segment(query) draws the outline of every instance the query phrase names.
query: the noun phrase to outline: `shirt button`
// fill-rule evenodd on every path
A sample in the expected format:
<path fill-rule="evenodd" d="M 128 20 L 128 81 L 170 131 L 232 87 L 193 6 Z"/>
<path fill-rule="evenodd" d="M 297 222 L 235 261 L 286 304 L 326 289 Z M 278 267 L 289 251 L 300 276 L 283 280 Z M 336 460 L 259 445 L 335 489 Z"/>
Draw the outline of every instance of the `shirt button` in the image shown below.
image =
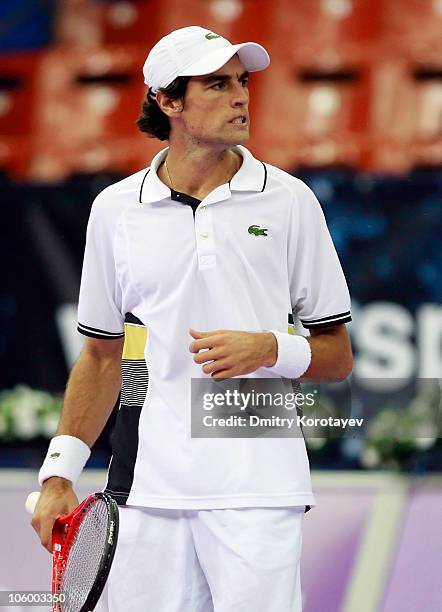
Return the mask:
<path fill-rule="evenodd" d="M 212 266 L 216 264 L 215 256 L 211 255 L 204 255 L 200 256 L 199 261 L 200 266 Z"/>
<path fill-rule="evenodd" d="M 204 232 L 200 234 L 200 237 L 203 238 L 208 238 L 209 234 L 206 232 Z"/>

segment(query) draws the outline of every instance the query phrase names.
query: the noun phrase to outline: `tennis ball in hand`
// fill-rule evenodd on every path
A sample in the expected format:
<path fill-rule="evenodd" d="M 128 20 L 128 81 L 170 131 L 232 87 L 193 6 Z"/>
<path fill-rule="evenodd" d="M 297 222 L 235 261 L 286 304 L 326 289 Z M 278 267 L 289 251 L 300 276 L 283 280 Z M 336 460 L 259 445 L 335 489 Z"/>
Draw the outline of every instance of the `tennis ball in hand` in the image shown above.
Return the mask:
<path fill-rule="evenodd" d="M 33 514 L 39 498 L 41 493 L 37 491 L 33 491 L 35 492 L 30 493 L 27 498 L 25 504 L 26 509 L 28 513 Z"/>

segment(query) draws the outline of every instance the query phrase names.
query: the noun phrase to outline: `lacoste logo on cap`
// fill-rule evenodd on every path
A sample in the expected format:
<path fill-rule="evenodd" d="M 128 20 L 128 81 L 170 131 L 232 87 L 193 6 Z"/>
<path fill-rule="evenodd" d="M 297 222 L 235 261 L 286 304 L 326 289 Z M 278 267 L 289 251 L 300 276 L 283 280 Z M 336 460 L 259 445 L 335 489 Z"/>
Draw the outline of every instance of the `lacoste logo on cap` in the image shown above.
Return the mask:
<path fill-rule="evenodd" d="M 51 454 L 50 457 L 51 458 L 57 458 L 59 457 L 61 453 L 59 452 L 55 452 Z"/>
<path fill-rule="evenodd" d="M 266 228 L 261 228 L 257 225 L 250 225 L 248 229 L 248 233 L 257 236 L 267 236 L 267 233 L 265 233 L 269 230 Z"/>
<path fill-rule="evenodd" d="M 205 35 L 205 38 L 209 40 L 220 38 L 222 36 L 213 33 L 209 33 Z"/>

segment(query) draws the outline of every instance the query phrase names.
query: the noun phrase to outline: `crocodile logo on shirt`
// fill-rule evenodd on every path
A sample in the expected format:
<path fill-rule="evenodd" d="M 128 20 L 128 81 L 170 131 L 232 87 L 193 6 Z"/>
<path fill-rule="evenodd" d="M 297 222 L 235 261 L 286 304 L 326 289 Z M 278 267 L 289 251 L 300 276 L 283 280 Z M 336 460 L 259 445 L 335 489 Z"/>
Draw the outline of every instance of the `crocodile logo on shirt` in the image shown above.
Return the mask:
<path fill-rule="evenodd" d="M 251 225 L 248 229 L 248 233 L 257 236 L 267 236 L 267 233 L 265 233 L 269 230 L 266 228 L 261 228 L 257 225 Z"/>
<path fill-rule="evenodd" d="M 50 456 L 50 458 L 56 458 L 60 457 L 61 453 L 59 452 L 53 452 Z"/>
<path fill-rule="evenodd" d="M 205 35 L 205 37 L 206 39 L 211 40 L 216 39 L 221 37 L 222 36 L 213 33 L 209 33 Z"/>

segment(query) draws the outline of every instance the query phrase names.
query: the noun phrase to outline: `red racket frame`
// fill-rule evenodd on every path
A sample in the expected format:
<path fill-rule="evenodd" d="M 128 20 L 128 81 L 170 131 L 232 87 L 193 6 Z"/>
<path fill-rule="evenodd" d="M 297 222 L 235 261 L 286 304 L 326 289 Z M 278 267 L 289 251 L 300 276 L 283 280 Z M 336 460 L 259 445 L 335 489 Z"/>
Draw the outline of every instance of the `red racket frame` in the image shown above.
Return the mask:
<path fill-rule="evenodd" d="M 52 595 L 62 595 L 61 584 L 68 557 L 78 529 L 89 509 L 98 499 L 104 499 L 109 507 L 110 503 L 117 509 L 115 502 L 107 494 L 101 493 L 97 493 L 89 496 L 73 510 L 70 514 L 60 517 L 55 521 L 52 534 L 52 550 L 53 560 L 52 583 Z M 109 537 L 111 541 L 107 541 L 115 548 L 118 535 L 118 512 L 117 512 L 115 529 Z M 63 608 L 63 602 L 57 601 L 53 603 L 52 612 L 62 612 Z M 110 557 L 110 564 L 112 561 L 114 549 Z"/>

